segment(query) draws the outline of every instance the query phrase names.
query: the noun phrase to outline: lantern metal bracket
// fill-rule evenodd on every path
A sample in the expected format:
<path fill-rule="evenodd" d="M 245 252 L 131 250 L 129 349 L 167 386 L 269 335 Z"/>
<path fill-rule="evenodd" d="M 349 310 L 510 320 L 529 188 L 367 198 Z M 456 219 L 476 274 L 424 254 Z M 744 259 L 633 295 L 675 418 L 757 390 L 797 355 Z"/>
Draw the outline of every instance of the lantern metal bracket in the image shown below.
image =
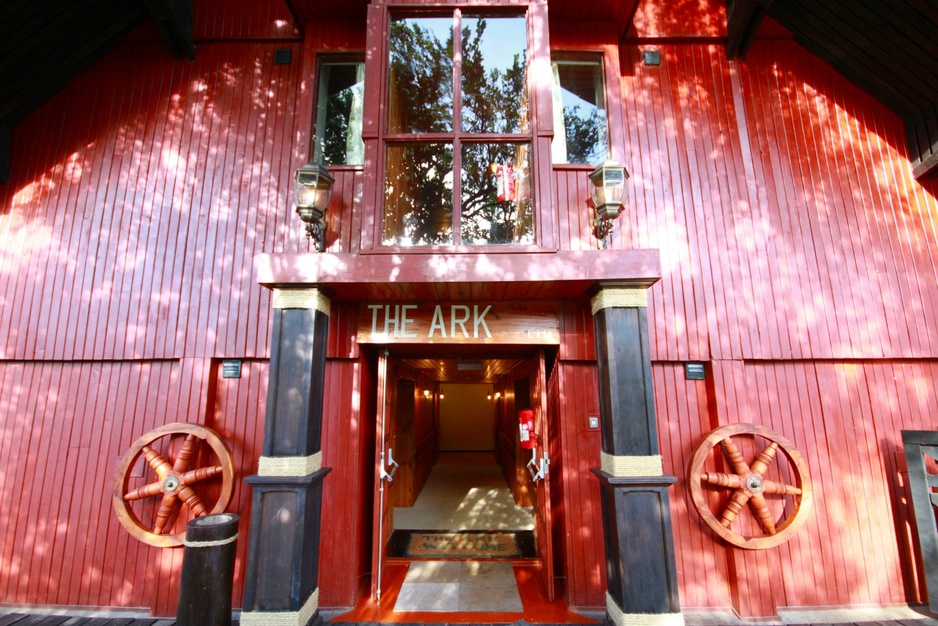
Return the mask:
<path fill-rule="evenodd" d="M 324 224 L 320 221 L 313 221 L 315 222 L 306 223 L 306 235 L 312 242 L 314 249 L 319 252 L 323 252 L 325 249 Z"/>
<path fill-rule="evenodd" d="M 611 219 L 600 216 L 596 216 L 594 220 L 594 228 L 598 243 L 600 249 L 605 249 L 608 245 L 608 237 L 612 234 L 614 227 L 613 221 Z"/>

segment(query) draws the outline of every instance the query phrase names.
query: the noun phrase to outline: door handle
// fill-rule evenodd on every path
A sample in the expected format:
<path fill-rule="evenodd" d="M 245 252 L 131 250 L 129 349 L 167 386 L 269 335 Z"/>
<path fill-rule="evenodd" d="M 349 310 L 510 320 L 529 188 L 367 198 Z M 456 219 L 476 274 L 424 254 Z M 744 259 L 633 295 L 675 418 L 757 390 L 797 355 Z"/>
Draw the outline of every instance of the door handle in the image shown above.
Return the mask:
<path fill-rule="evenodd" d="M 526 466 L 531 477 L 534 482 L 544 479 L 548 476 L 550 460 L 545 450 L 542 459 L 538 460 L 536 450 L 532 450 L 532 458 L 527 462 Z"/>
<path fill-rule="evenodd" d="M 388 472 L 385 466 L 384 455 L 382 454 L 381 468 L 379 474 L 381 479 L 385 479 L 389 482 L 393 482 L 393 478 L 400 465 L 393 459 L 393 450 L 388 447 L 387 458 L 387 468 L 391 470 Z"/>

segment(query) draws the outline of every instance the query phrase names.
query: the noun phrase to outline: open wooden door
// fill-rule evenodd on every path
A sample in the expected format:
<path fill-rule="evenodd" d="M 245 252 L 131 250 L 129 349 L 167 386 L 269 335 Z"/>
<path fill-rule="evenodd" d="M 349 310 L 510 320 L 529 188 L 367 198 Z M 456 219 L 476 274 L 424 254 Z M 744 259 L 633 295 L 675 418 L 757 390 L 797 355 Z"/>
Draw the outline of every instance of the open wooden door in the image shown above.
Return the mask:
<path fill-rule="evenodd" d="M 548 600 L 554 601 L 556 594 L 556 588 L 554 566 L 554 553 L 552 539 L 552 518 L 550 489 L 552 477 L 550 469 L 550 460 L 548 452 L 550 448 L 545 354 L 543 348 L 539 352 L 534 387 L 531 400 L 531 407 L 536 411 L 535 426 L 537 434 L 537 445 L 533 457 L 528 464 L 528 469 L 534 480 L 534 504 L 533 508 L 538 557 Z"/>
<path fill-rule="evenodd" d="M 375 450 L 374 498 L 373 551 L 371 587 L 371 596 L 376 602 L 380 602 L 384 560 L 387 543 L 393 528 L 393 509 L 389 496 L 390 486 L 398 466 L 393 457 L 393 444 L 392 437 L 394 430 L 392 424 L 391 398 L 389 381 L 388 350 L 380 350 L 378 364 L 376 445 Z"/>

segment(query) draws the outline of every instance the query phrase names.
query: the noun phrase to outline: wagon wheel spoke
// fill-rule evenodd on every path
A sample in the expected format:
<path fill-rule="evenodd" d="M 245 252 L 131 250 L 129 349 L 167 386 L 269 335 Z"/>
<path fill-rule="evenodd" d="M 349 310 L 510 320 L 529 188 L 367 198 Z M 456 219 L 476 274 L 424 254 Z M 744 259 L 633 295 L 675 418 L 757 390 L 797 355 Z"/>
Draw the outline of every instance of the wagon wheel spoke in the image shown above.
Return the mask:
<path fill-rule="evenodd" d="M 770 444 L 763 450 L 752 464 L 751 471 L 762 476 L 763 476 L 774 460 L 776 453 L 778 449 L 778 445 L 774 442 L 770 442 Z"/>
<path fill-rule="evenodd" d="M 746 462 L 741 452 L 729 436 L 722 440 L 722 442 L 725 453 L 735 473 L 741 476 L 751 473 L 750 467 Z"/>
<path fill-rule="evenodd" d="M 153 532 L 158 535 L 162 534 L 178 503 L 178 496 L 174 493 L 166 493 L 163 497 L 155 518 Z"/>
<path fill-rule="evenodd" d="M 738 489 L 733 495 L 727 503 L 721 515 L 720 522 L 725 528 L 729 528 L 751 496 L 745 489 Z"/>
<path fill-rule="evenodd" d="M 206 508 L 197 494 L 188 486 L 182 486 L 178 492 L 180 497 L 195 515 L 195 516 L 200 517 L 206 514 Z"/>
<path fill-rule="evenodd" d="M 172 469 L 172 467 L 166 459 L 149 446 L 144 446 L 142 450 L 145 456 L 146 461 L 162 480 Z"/>
<path fill-rule="evenodd" d="M 179 452 L 173 465 L 173 471 L 177 473 L 183 473 L 189 468 L 189 464 L 194 450 L 197 439 L 194 434 L 188 434 Z"/>
<path fill-rule="evenodd" d="M 740 475 L 715 472 L 701 474 L 700 480 L 721 488 L 738 489 L 742 486 L 742 481 Z"/>
<path fill-rule="evenodd" d="M 204 480 L 210 479 L 223 473 L 223 466 L 217 465 L 188 471 L 180 477 L 180 481 L 185 485 L 191 485 Z"/>
<path fill-rule="evenodd" d="M 793 496 L 802 494 L 802 489 L 796 486 L 769 480 L 764 480 L 763 485 L 764 493 L 775 495 L 789 495 Z"/>
<path fill-rule="evenodd" d="M 749 501 L 749 505 L 762 525 L 766 532 L 770 535 L 776 534 L 776 526 L 765 500 L 764 496 L 761 494 L 754 494 Z"/>
<path fill-rule="evenodd" d="M 141 487 L 131 492 L 125 494 L 123 497 L 125 501 L 132 501 L 156 496 L 162 494 L 162 482 L 156 482 Z"/>

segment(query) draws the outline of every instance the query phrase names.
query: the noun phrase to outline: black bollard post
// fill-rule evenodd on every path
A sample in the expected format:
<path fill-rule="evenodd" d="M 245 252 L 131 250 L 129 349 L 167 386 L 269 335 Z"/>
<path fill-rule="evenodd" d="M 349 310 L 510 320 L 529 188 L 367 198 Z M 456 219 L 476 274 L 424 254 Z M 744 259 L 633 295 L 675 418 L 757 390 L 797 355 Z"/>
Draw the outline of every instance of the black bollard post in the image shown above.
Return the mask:
<path fill-rule="evenodd" d="M 239 516 L 234 514 L 217 514 L 195 518 L 189 522 L 184 543 L 185 547 L 177 612 L 177 626 L 232 626 L 231 610 L 233 575 Z"/>

